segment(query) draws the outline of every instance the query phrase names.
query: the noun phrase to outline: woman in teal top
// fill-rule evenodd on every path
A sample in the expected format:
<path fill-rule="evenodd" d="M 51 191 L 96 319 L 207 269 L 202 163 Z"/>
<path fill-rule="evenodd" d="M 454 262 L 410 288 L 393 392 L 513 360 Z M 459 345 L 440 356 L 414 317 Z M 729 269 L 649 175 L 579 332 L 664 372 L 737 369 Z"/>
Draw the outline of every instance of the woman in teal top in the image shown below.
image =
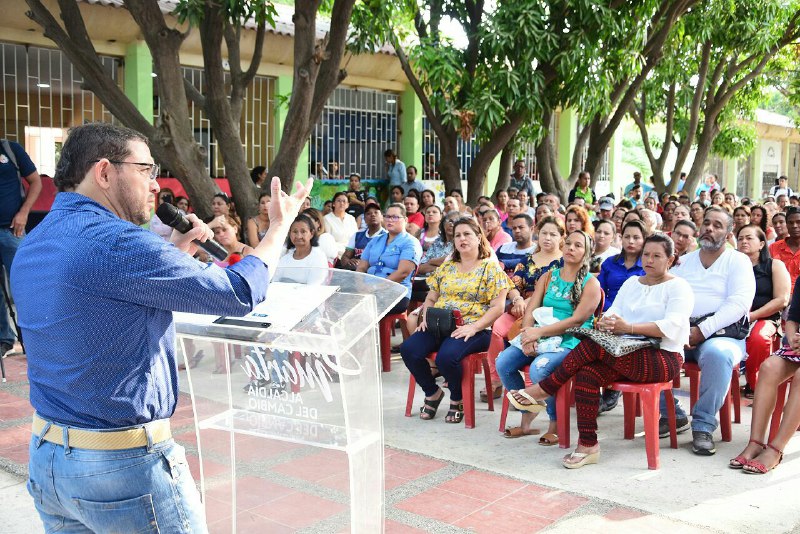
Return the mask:
<path fill-rule="evenodd" d="M 519 372 L 525 365 L 530 365 L 530 379 L 535 384 L 550 375 L 566 356 L 579 342 L 577 338 L 563 333 L 570 327 L 592 327 L 593 313 L 600 301 L 601 291 L 598 281 L 588 270 L 593 248 L 592 238 L 582 231 L 574 231 L 567 235 L 563 251 L 564 266 L 552 270 L 538 281 L 533 294 L 528 301 L 524 312 L 519 344 L 513 344 L 499 355 L 496 362 L 497 371 L 506 390 L 522 390 L 524 382 Z M 542 407 L 528 405 L 523 408 L 521 427 L 506 428 L 505 437 L 517 437 L 539 433 L 529 427 Z M 555 401 L 551 398 L 546 401 L 546 407 L 550 422 L 548 430 L 538 441 L 543 445 L 557 445 Z M 533 311 L 540 307 L 553 307 L 553 316 L 559 321 L 547 326 L 534 326 Z M 521 399 L 509 396 L 512 403 L 519 408 Z M 553 337 L 561 337 L 559 346 L 552 347 Z"/>

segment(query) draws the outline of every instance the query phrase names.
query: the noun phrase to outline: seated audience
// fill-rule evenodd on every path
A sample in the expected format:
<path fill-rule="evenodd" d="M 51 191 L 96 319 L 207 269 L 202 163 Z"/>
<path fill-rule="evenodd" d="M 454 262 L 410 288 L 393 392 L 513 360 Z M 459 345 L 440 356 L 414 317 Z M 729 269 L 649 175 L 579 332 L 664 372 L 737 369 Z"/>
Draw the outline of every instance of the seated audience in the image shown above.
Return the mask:
<path fill-rule="evenodd" d="M 497 210 L 500 217 L 501 222 L 505 222 L 509 216 L 508 209 L 507 205 L 509 198 L 507 191 L 503 190 L 499 190 L 495 195 L 495 201 L 496 199 L 495 207 Z"/>
<path fill-rule="evenodd" d="M 517 214 L 513 218 L 509 218 L 512 234 L 513 241 L 499 246 L 496 252 L 498 260 L 507 274 L 512 275 L 518 265 L 523 262 L 530 253 L 533 252 L 534 246 L 532 239 L 533 221 L 527 214 Z M 516 202 L 516 198 L 510 201 Z"/>
<path fill-rule="evenodd" d="M 696 240 L 697 229 L 692 220 L 683 220 L 677 221 L 670 235 L 674 242 L 676 256 L 680 257 L 697 249 L 697 238 Z"/>
<path fill-rule="evenodd" d="M 246 245 L 239 240 L 239 230 L 238 221 L 229 215 L 220 215 L 207 224 L 214 234 L 214 238 L 219 244 L 223 246 L 228 253 L 228 257 L 223 261 L 214 259 L 213 262 L 218 265 L 225 267 L 239 260 L 243 257 L 248 255 L 253 251 L 252 247 Z M 236 256 L 239 256 L 237 260 Z"/>
<path fill-rule="evenodd" d="M 685 355 L 686 362 L 696 362 L 701 370 L 698 399 L 692 411 L 692 451 L 699 455 L 714 455 L 716 449 L 712 434 L 718 426 L 717 413 L 721 407 L 730 385 L 733 367 L 738 365 L 745 353 L 745 336 L 724 336 L 726 327 L 747 332 L 746 327 L 735 328 L 746 320 L 755 294 L 755 280 L 752 274 L 752 266 L 747 256 L 724 245 L 733 229 L 733 217 L 722 208 L 708 207 L 699 234 L 700 249 L 681 258 L 681 262 L 670 271 L 687 281 L 695 297 L 688 346 Z M 676 396 L 675 401 L 678 432 L 688 429 L 688 419 Z M 662 395 L 660 433 L 663 437 L 670 435 L 666 417 L 666 408 Z"/>
<path fill-rule="evenodd" d="M 564 265 L 551 271 L 541 279 L 525 308 L 520 336 L 520 347 L 514 343 L 499 354 L 496 363 L 497 371 L 504 385 L 510 392 L 523 389 L 524 383 L 520 370 L 529 364 L 531 381 L 534 385 L 549 376 L 565 357 L 580 341 L 573 336 L 564 333 L 568 328 L 580 326 L 590 328 L 593 323 L 593 313 L 600 301 L 601 291 L 596 279 L 588 271 L 593 245 L 591 237 L 583 231 L 575 231 L 568 234 L 564 246 Z M 538 433 L 531 425 L 538 412 L 545 408 L 541 405 L 523 405 L 518 395 L 509 394 L 509 400 L 519 409 L 523 411 L 520 427 L 505 429 L 506 437 L 514 438 Z M 548 431 L 539 440 L 540 445 L 556 445 L 558 441 L 554 398 L 547 397 L 546 408 L 550 421 Z M 552 315 L 558 321 L 548 325 L 534 324 L 533 311 L 541 307 L 552 308 Z M 540 344 L 548 348 L 539 348 Z"/>
<path fill-rule="evenodd" d="M 247 239 L 250 246 L 255 246 L 261 241 L 268 231 L 270 224 L 268 213 L 271 198 L 269 190 L 263 190 L 259 195 L 259 210 L 257 215 L 248 219 L 247 226 Z"/>
<path fill-rule="evenodd" d="M 443 217 L 441 208 L 434 204 L 423 209 L 424 223 L 419 238 L 424 253 L 433 243 L 440 239 L 443 231 L 442 221 Z"/>
<path fill-rule="evenodd" d="M 150 220 L 149 229 L 154 233 L 163 239 L 169 241 L 172 234 L 173 228 L 163 223 L 159 217 L 154 213 Z M 172 205 L 175 201 L 174 194 L 172 190 L 168 188 L 162 188 L 157 195 L 157 203 L 156 208 L 166 202 Z"/>
<path fill-rule="evenodd" d="M 616 225 L 610 220 L 606 219 L 602 219 L 597 222 L 594 234 L 595 242 L 595 246 L 590 264 L 590 272 L 599 274 L 602 263 L 610 257 L 618 255 L 622 250 L 611 245 L 616 240 Z"/>
<path fill-rule="evenodd" d="M 370 240 L 363 252 L 357 268 L 358 272 L 364 272 L 399 283 L 407 288 L 407 296 L 400 301 L 388 314 L 402 313 L 407 308 L 411 294 L 411 278 L 420 261 L 422 253 L 419 241 L 405 230 L 407 222 L 405 208 L 402 204 L 393 204 L 388 208 L 384 217 L 387 233 L 378 236 Z"/>
<path fill-rule="evenodd" d="M 319 285 L 325 280 L 328 263 L 326 255 L 319 247 L 314 223 L 310 217 L 301 214 L 292 222 L 286 244 L 287 252 L 280 258 L 277 269 L 282 281 L 290 281 L 304 284 Z"/>
<path fill-rule="evenodd" d="M 567 210 L 565 216 L 565 229 L 568 234 L 578 230 L 586 232 L 588 235 L 592 236 L 594 231 L 589 215 L 584 208 L 576 205 L 571 205 Z"/>
<path fill-rule="evenodd" d="M 521 213 L 519 201 L 518 199 L 508 199 L 506 204 L 507 214 L 507 218 L 503 221 L 501 225 L 501 229 L 513 237 L 513 233 L 510 227 L 512 221 L 515 216 Z M 533 217 L 531 216 L 531 221 L 533 221 Z"/>
<path fill-rule="evenodd" d="M 436 204 L 436 193 L 430 189 L 422 190 L 421 197 L 421 211 L 428 207 Z"/>
<path fill-rule="evenodd" d="M 796 285 L 786 323 L 786 337 L 788 344 L 766 359 L 760 368 L 752 409 L 751 431 L 749 441 L 740 455 L 730 461 L 729 466 L 735 469 L 740 469 L 749 474 L 766 474 L 777 466 L 783 460 L 783 450 L 790 440 L 795 434 L 800 423 L 800 412 L 797 408 L 800 403 L 800 387 L 795 386 L 800 382 L 800 296 Z M 793 379 L 777 433 L 771 441 L 767 442 L 768 431 L 776 404 L 778 386 L 789 379 Z"/>
<path fill-rule="evenodd" d="M 512 241 L 512 237 L 501 229 L 500 217 L 495 208 L 481 208 L 478 213 L 481 219 L 481 223 L 486 237 L 490 244 L 491 248 L 495 251 L 502 245 Z"/>
<path fill-rule="evenodd" d="M 407 217 L 407 226 L 406 231 L 413 236 L 418 236 L 425 223 L 425 216 L 419 210 L 419 200 L 414 194 L 407 194 L 403 200 L 403 205 L 405 206 Z"/>
<path fill-rule="evenodd" d="M 530 388 L 509 393 L 521 409 L 531 412 L 530 417 L 542 409 L 537 401 L 552 397 L 570 378 L 575 377 L 575 398 L 579 438 L 576 450 L 562 459 L 564 467 L 574 469 L 598 462 L 600 451 L 597 436 L 598 399 L 600 386 L 621 379 L 636 382 L 668 382 L 680 374 L 683 350 L 689 339 L 689 315 L 694 299 L 690 286 L 686 281 L 667 272 L 674 259 L 671 240 L 662 233 L 647 238 L 643 253 L 644 275 L 629 278 L 620 289 L 619 297 L 598 323 L 599 330 L 619 335 L 634 334 L 660 339 L 659 348 L 647 347 L 619 357 L 612 356 L 592 340 L 581 341 L 548 376 Z"/>
<path fill-rule="evenodd" d="M 341 257 L 350 239 L 358 230 L 358 225 L 354 217 L 346 212 L 349 205 L 347 193 L 339 191 L 335 194 L 333 200 L 333 211 L 324 216 L 325 231 L 333 237 L 337 246 L 337 258 Z"/>
<path fill-rule="evenodd" d="M 792 290 L 793 292 L 800 270 L 800 208 L 788 207 L 786 214 L 786 223 L 788 235 L 782 240 L 776 241 L 769 246 L 769 252 L 771 257 L 782 261 L 786 266 L 791 278 Z"/>
<path fill-rule="evenodd" d="M 779 212 L 774 215 L 772 219 L 773 225 L 774 230 L 776 235 L 775 241 L 779 241 L 785 239 L 788 235 L 788 229 L 786 221 L 786 216 L 784 212 Z"/>
<path fill-rule="evenodd" d="M 350 270 L 355 270 L 363 252 L 370 240 L 386 232 L 383 226 L 383 217 L 380 208 L 378 204 L 368 204 L 363 215 L 367 226 L 365 230 L 360 230 L 353 235 L 347 245 L 342 257 L 337 267 Z"/>
<path fill-rule="evenodd" d="M 175 206 L 185 214 L 190 213 L 191 206 L 190 202 L 188 198 L 184 196 L 176 196 L 175 199 Z"/>
<path fill-rule="evenodd" d="M 309 216 L 315 224 L 315 229 L 320 248 L 326 255 L 330 266 L 332 266 L 338 261 L 338 246 L 335 240 L 331 234 L 326 232 L 324 219 L 320 211 L 314 208 L 307 208 L 302 211 L 302 214 Z"/>
<path fill-rule="evenodd" d="M 608 310 L 613 303 L 617 293 L 625 281 L 632 276 L 639 276 L 645 274 L 640 261 L 643 248 L 644 240 L 647 236 L 644 226 L 641 222 L 633 220 L 625 224 L 622 233 L 622 250 L 618 255 L 610 257 L 603 262 L 598 276 L 598 280 L 605 294 L 604 310 Z"/>
<path fill-rule="evenodd" d="M 360 221 L 365 209 L 367 197 L 367 191 L 362 190 L 361 177 L 359 173 L 354 172 L 349 175 L 349 189 L 347 192 L 347 196 L 349 204 L 346 212 L 356 219 L 357 222 Z"/>
<path fill-rule="evenodd" d="M 574 187 L 570 191 L 568 197 L 568 202 L 571 203 L 577 199 L 583 199 L 585 203 L 585 207 L 589 212 L 596 210 L 597 198 L 594 190 L 590 186 L 590 174 L 585 171 L 579 172 L 579 174 Z"/>
<path fill-rule="evenodd" d="M 454 249 L 451 260 L 447 261 L 428 278 L 430 291 L 420 311 L 419 327 L 399 348 L 405 364 L 425 394 L 425 401 L 420 410 L 420 418 L 424 420 L 433 419 L 445 393 L 437 385 L 427 358 L 433 352 L 437 352 L 435 362 L 439 372 L 444 378 L 450 391 L 450 407 L 444 421 L 448 423 L 460 423 L 463 419 L 464 411 L 461 386 L 462 372 L 461 360 L 469 354 L 487 350 L 489 343 L 491 325 L 502 312 L 510 282 L 491 255 L 490 246 L 477 223 L 473 219 L 462 218 L 456 222 L 454 230 Z M 425 316 L 427 310 L 431 307 L 460 310 L 464 324 L 456 328 L 449 337 L 440 340 L 427 327 Z"/>
<path fill-rule="evenodd" d="M 750 211 L 748 207 L 744 206 L 737 206 L 733 211 L 734 225 L 734 229 L 733 233 L 736 237 L 738 234 L 740 229 L 750 224 Z"/>
<path fill-rule="evenodd" d="M 781 313 L 788 304 L 790 296 L 791 280 L 788 272 L 782 261 L 770 257 L 767 250 L 766 237 L 763 231 L 757 225 L 746 225 L 737 232 L 737 250 L 749 257 L 753 267 L 756 291 L 748 317 L 751 324 L 751 330 L 746 342 L 746 350 L 745 371 L 747 381 L 744 391 L 745 398 L 752 398 L 757 384 L 759 367 L 772 352 L 772 344 L 780 328 Z"/>
<path fill-rule="evenodd" d="M 390 188 L 389 199 L 387 203 L 387 207 L 394 203 L 398 203 L 402 204 L 405 196 L 405 191 L 400 185 L 396 185 Z"/>

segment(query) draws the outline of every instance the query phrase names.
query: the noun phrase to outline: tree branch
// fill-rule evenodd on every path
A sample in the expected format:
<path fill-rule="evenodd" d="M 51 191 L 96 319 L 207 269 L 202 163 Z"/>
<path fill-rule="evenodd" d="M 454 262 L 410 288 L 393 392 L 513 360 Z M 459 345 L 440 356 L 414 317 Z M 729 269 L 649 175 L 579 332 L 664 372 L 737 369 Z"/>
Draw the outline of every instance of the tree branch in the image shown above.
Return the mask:
<path fill-rule="evenodd" d="M 199 91 L 190 81 L 183 77 L 184 87 L 185 91 L 188 99 L 193 102 L 196 106 L 200 107 L 207 114 L 206 105 L 206 99 Z"/>

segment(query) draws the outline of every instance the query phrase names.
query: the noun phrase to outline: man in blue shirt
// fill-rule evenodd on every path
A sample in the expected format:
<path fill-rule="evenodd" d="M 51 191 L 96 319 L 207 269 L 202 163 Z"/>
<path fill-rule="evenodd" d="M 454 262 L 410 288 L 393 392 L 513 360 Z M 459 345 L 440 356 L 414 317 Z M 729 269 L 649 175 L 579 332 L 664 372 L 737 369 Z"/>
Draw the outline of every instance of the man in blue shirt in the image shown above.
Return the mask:
<path fill-rule="evenodd" d="M 517 160 L 514 165 L 513 172 L 509 181 L 509 188 L 513 188 L 519 191 L 526 191 L 528 198 L 532 198 L 535 194 L 533 182 L 531 178 L 526 173 L 525 162 L 522 160 Z"/>
<path fill-rule="evenodd" d="M 0 262 L 6 273 L 10 273 L 15 254 L 24 235 L 29 213 L 42 189 L 41 179 L 34 164 L 22 146 L 15 142 L 0 140 Z M 15 339 L 15 334 L 11 326 L 5 299 L 0 297 L 0 359 L 12 349 Z M 22 186 L 21 179 L 25 180 L 29 185 L 27 196 Z"/>
<path fill-rule="evenodd" d="M 154 164 L 144 136 L 126 128 L 97 123 L 71 129 L 53 179 L 59 191 L 51 211 L 19 247 L 10 280 L 26 342 L 31 402 L 36 411 L 30 453 L 28 488 L 48 532 L 57 525 L 65 531 L 102 531 L 135 532 L 151 530 L 155 516 L 162 532 L 207 532 L 199 496 L 186 463 L 185 451 L 171 439 L 169 419 L 176 407 L 178 388 L 173 311 L 242 316 L 265 298 L 270 271 L 268 265 L 276 265 L 289 226 L 310 189 L 311 181 L 290 197 L 281 192 L 278 178 L 273 178 L 269 231 L 250 254 L 228 269 L 202 264 L 191 258 L 196 249 L 193 240 L 206 241 L 213 233 L 194 215 L 186 216 L 194 227 L 184 235 L 174 231 L 169 243 L 139 226 L 150 218 L 150 206 L 158 190 L 158 165 Z"/>
<path fill-rule="evenodd" d="M 387 149 L 384 154 L 386 165 L 386 175 L 390 188 L 394 186 L 400 186 L 407 181 L 407 173 L 405 164 L 399 160 L 396 153 L 391 149 Z"/>

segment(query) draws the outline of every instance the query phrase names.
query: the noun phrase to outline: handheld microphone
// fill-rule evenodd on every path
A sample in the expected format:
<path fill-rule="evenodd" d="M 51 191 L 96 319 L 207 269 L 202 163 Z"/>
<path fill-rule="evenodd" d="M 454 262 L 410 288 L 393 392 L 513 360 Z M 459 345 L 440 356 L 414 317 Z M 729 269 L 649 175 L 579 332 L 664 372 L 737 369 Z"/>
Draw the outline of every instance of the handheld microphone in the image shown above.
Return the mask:
<path fill-rule="evenodd" d="M 168 226 L 184 234 L 190 231 L 193 227 L 192 225 L 176 207 L 171 204 L 164 202 L 156 209 L 156 214 L 161 221 Z M 212 256 L 221 261 L 228 257 L 228 253 L 223 246 L 222 246 L 211 238 L 204 242 L 197 240 L 192 241 Z"/>

